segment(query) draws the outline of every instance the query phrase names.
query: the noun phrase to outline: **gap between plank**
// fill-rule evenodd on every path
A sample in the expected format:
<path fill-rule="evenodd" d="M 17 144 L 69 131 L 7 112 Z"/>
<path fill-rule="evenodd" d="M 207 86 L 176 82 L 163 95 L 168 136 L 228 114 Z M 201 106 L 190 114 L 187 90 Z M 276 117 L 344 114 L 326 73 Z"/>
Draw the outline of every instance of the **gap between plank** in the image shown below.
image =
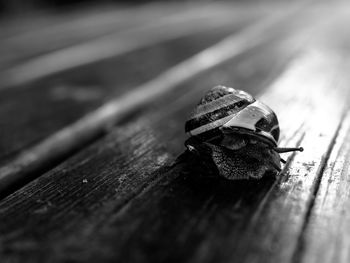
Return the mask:
<path fill-rule="evenodd" d="M 345 109 L 340 120 L 340 122 L 332 139 L 329 147 L 325 155 L 322 157 L 320 165 L 317 172 L 317 176 L 315 179 L 315 184 L 311 192 L 311 199 L 307 209 L 299 235 L 296 247 L 292 257 L 292 263 L 299 263 L 302 255 L 305 248 L 305 232 L 308 226 L 311 214 L 312 214 L 313 208 L 315 204 L 316 197 L 318 193 L 322 180 L 324 171 L 326 167 L 334 147 L 339 133 L 343 125 L 343 122 L 349 113 L 347 109 Z"/>
<path fill-rule="evenodd" d="M 156 78 L 136 88 L 123 96 L 112 100 L 79 120 L 71 125 L 57 132 L 41 142 L 21 154 L 10 163 L 0 168 L 0 197 L 4 197 L 21 186 L 37 177 L 89 143 L 104 135 L 111 127 L 119 122 L 128 114 L 144 106 L 177 87 L 181 84 L 195 76 L 225 62 L 266 41 L 281 28 L 281 23 L 286 21 L 302 7 L 298 4 L 286 11 L 254 24 L 239 33 L 231 35 L 213 46 L 208 48 L 173 67 L 167 70 Z"/>
<path fill-rule="evenodd" d="M 277 186 L 277 185 L 281 183 L 282 179 L 285 179 L 284 176 L 286 172 L 289 169 L 292 162 L 297 152 L 293 152 L 288 158 L 286 164 L 284 165 L 282 170 L 278 176 L 278 177 L 271 186 L 269 190 L 267 191 L 253 215 L 250 221 L 250 224 L 256 224 L 257 221 L 260 215 L 272 193 L 272 192 Z M 297 140 L 296 147 L 300 147 L 303 140 L 305 136 L 305 132 L 304 131 L 301 137 Z M 286 140 L 286 145 L 292 139 L 293 139 L 298 130 L 302 128 L 305 124 L 301 124 L 300 126 L 292 136 L 290 140 Z"/>

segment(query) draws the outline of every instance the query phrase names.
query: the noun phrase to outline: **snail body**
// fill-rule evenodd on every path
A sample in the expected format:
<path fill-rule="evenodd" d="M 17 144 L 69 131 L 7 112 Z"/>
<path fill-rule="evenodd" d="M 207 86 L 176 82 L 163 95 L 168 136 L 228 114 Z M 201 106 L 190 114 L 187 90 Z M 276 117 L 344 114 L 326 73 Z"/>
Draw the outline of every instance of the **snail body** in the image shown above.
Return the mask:
<path fill-rule="evenodd" d="M 279 153 L 289 151 L 304 150 L 301 148 L 277 148 L 280 132 L 278 120 L 276 114 L 268 106 L 257 100 L 247 92 L 223 86 L 216 86 L 207 92 L 207 93 L 200 101 L 186 122 L 185 127 L 185 132 L 189 135 L 189 139 L 184 144 L 190 152 L 198 156 L 204 160 L 212 162 L 221 176 L 231 180 L 240 179 L 262 178 L 267 173 L 271 173 L 277 175 L 281 170 L 281 159 Z"/>

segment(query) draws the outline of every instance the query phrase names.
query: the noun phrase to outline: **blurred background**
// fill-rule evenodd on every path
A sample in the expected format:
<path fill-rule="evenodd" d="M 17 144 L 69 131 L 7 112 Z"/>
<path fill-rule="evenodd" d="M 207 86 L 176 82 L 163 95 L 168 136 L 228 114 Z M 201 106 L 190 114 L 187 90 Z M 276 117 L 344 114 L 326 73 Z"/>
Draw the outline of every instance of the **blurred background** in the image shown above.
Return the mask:
<path fill-rule="evenodd" d="M 118 3 L 131 4 L 135 4 L 145 2 L 151 2 L 146 0 L 102 0 L 98 1 L 94 0 L 26 0 L 9 0 L 11 1 L 4 0 L 0 0 L 0 10 L 4 15 L 4 13 L 13 14 L 19 14 L 26 13 L 39 10 L 61 10 L 67 8 L 77 8 L 77 6 L 89 5 L 104 4 L 113 4 Z"/>
<path fill-rule="evenodd" d="M 89 5 L 118 4 L 128 5 L 132 5 L 149 2 L 156 2 L 158 1 L 144 0 L 102 0 L 98 1 L 94 0 L 26 0 L 0 0 L 0 12 L 3 14 L 8 14 L 15 15 L 29 13 L 34 11 L 43 10 L 53 10 L 60 11 L 64 10 L 77 8 Z M 192 1 L 203 2 L 207 2 L 211 0 L 183 0 L 178 2 L 188 2 Z"/>

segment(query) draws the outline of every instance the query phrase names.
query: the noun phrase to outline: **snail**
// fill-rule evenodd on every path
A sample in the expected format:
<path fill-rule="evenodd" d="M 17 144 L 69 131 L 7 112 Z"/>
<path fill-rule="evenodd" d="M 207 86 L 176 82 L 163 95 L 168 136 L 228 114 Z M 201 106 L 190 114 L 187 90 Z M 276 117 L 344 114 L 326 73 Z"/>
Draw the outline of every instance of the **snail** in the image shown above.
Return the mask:
<path fill-rule="evenodd" d="M 185 124 L 185 131 L 189 136 L 185 143 L 188 151 L 200 158 L 205 166 L 215 167 L 219 174 L 224 177 L 231 180 L 242 179 L 260 179 L 266 174 L 273 174 L 276 176 L 281 170 L 281 162 L 286 163 L 278 154 L 293 151 L 303 151 L 303 147 L 293 148 L 280 148 L 277 146 L 279 138 L 280 132 L 278 120 L 276 115 L 268 106 L 257 100 L 247 92 L 229 87 L 221 86 L 216 86 L 207 92 L 198 104 L 188 119 Z"/>

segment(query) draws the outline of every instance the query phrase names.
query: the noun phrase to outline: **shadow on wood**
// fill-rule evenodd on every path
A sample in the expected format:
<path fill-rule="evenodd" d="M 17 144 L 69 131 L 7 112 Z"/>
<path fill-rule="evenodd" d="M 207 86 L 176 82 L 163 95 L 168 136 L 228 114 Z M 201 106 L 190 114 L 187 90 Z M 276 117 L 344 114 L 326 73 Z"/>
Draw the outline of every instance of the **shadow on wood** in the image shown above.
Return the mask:
<path fill-rule="evenodd" d="M 189 262 L 193 259 L 198 263 L 203 255 L 207 254 L 205 262 L 209 262 L 217 257 L 222 249 L 214 249 L 213 243 L 210 250 L 202 251 L 201 245 L 209 238 L 220 247 L 225 248 L 222 242 L 232 234 L 232 229 L 243 234 L 245 229 L 249 226 L 261 201 L 275 182 L 274 177 L 267 176 L 259 180 L 241 180 L 231 181 L 219 177 L 208 169 L 190 154 L 186 152 L 179 157 L 174 165 L 160 168 L 156 173 L 160 173 L 162 178 L 158 183 L 134 199 L 121 212 L 114 215 L 109 219 L 105 226 L 98 230 L 98 234 L 91 237 L 86 245 L 95 248 L 86 253 L 79 251 L 79 256 L 85 253 L 86 258 L 101 258 L 101 254 L 104 259 L 122 258 L 129 262 L 164 262 L 168 261 L 177 262 Z M 232 243 L 225 250 L 232 253 Z M 95 246 L 102 242 L 107 246 Z M 236 237 L 241 236 L 235 232 Z M 240 243 L 239 238 L 235 242 Z"/>

